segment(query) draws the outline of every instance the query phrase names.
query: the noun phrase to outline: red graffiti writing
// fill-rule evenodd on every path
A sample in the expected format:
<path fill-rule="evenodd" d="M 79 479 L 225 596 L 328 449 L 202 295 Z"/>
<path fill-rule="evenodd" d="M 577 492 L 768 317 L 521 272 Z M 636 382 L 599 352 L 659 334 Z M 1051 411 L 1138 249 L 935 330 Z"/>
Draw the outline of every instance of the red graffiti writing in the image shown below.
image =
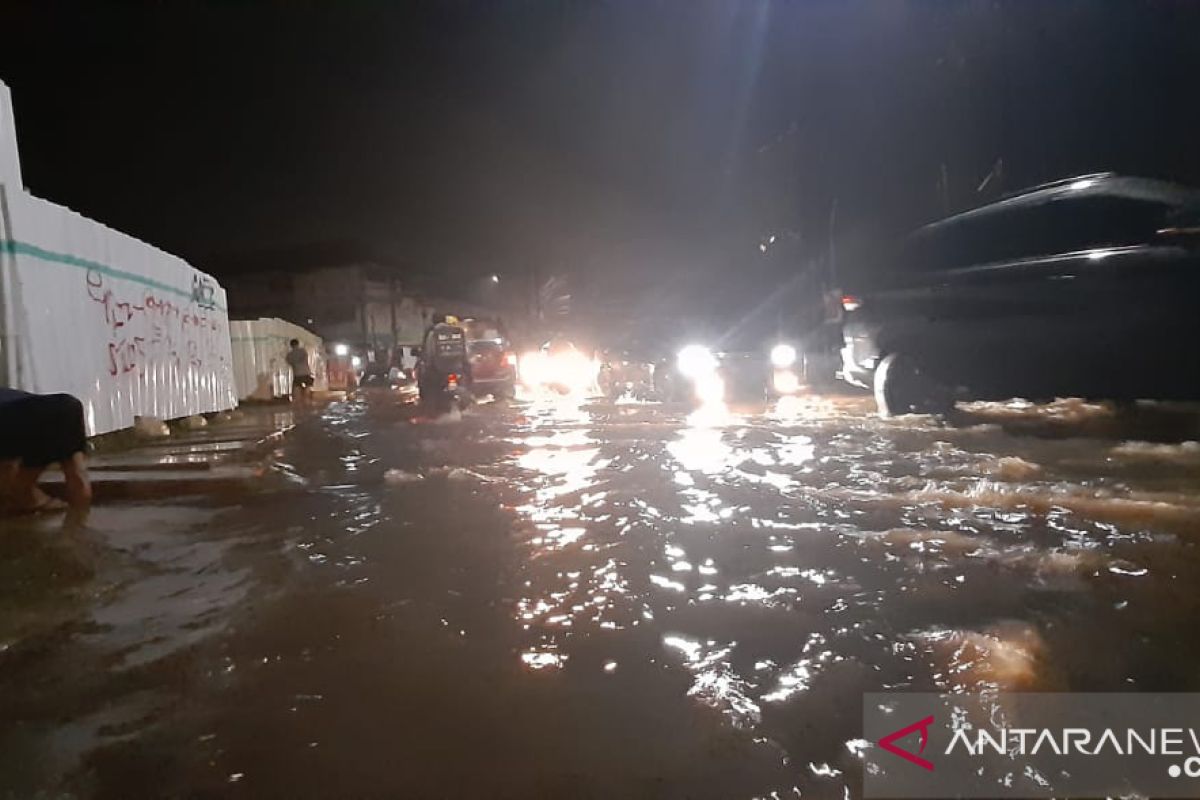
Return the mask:
<path fill-rule="evenodd" d="M 147 287 L 137 298 L 118 295 L 118 290 L 107 284 L 102 273 L 91 269 L 85 278 L 88 297 L 102 308 L 107 337 L 107 365 L 109 374 L 115 377 L 131 373 L 144 375 L 147 370 L 162 366 L 175 370 L 198 370 L 224 367 L 226 360 L 225 349 L 219 346 L 224 328 L 224 319 L 192 300 L 180 305 L 157 294 Z"/>

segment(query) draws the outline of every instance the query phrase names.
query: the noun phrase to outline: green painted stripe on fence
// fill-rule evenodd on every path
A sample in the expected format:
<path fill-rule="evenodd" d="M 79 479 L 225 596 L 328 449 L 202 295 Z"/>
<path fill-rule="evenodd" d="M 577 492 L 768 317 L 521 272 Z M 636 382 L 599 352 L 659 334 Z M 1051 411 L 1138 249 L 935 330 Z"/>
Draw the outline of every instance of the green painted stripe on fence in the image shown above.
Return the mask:
<path fill-rule="evenodd" d="M 145 286 L 192 299 L 194 294 L 189 290 L 181 289 L 141 275 L 116 268 L 100 263 L 68 254 L 53 252 L 28 243 L 3 238 L 0 242 L 0 249 L 15 256 L 22 255 L 97 272 L 118 279 L 131 281 Z M 213 303 L 216 309 L 226 313 L 226 309 L 219 304 Z"/>

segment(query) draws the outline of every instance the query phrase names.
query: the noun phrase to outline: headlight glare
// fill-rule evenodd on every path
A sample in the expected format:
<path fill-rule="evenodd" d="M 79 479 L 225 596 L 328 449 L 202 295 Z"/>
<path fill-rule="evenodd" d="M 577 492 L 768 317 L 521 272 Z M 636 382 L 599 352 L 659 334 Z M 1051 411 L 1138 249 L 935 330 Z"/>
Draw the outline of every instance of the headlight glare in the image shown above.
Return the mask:
<path fill-rule="evenodd" d="M 677 365 L 680 372 L 685 376 L 693 379 L 715 371 L 718 365 L 717 360 L 712 351 L 703 345 L 693 344 L 681 349 L 677 355 Z"/>
<path fill-rule="evenodd" d="M 773 366 L 778 369 L 784 369 L 790 367 L 795 363 L 797 355 L 795 348 L 788 344 L 778 344 L 772 348 L 770 355 L 770 359 Z"/>

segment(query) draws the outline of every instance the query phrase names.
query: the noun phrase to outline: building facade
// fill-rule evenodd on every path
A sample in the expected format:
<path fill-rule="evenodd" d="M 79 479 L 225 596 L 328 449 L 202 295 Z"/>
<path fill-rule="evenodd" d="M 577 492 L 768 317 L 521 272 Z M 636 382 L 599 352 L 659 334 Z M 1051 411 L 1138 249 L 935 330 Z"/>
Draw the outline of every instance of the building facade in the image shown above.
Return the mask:
<path fill-rule="evenodd" d="M 224 272 L 232 319 L 282 318 L 293 322 L 317 334 L 331 350 L 342 344 L 362 359 L 362 368 L 368 372 L 384 370 L 398 359 L 399 349 L 417 346 L 436 315 L 446 313 L 464 317 L 496 317 L 493 311 L 463 301 L 432 298 L 415 290 L 401 270 L 355 254 L 352 248 L 306 247 L 291 253 L 261 254 L 228 266 Z"/>
<path fill-rule="evenodd" d="M 292 321 L 314 332 L 330 346 L 343 343 L 356 352 L 363 351 L 374 362 L 376 353 L 389 353 L 397 347 L 417 344 L 433 316 L 434 308 L 406 285 L 397 270 L 369 261 L 349 261 L 315 265 L 298 260 L 294 265 L 242 270 L 227 276 L 230 311 L 234 318 L 249 319 L 276 317 Z"/>

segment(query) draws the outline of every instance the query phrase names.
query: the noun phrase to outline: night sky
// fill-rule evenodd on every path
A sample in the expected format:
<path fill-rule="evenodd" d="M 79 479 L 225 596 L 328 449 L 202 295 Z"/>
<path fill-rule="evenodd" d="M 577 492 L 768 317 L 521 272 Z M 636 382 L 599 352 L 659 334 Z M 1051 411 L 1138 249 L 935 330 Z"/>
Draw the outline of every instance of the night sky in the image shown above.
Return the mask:
<path fill-rule="evenodd" d="M 227 254 L 330 240 L 363 241 L 429 274 L 451 276 L 559 270 L 614 297 L 652 285 L 662 292 L 682 279 L 706 292 L 759 291 L 826 252 L 831 204 L 836 198 L 839 259 L 854 264 L 874 241 L 1004 191 L 1075 173 L 1110 169 L 1200 184 L 1200 3 L 1060 0 L 1053 2 L 572 2 L 513 0 L 474 2 L 81 3 L 0 3 L 0 75 L 13 91 L 25 179 L 31 190 L 184 256 L 203 269 Z M 999 158 L 1004 166 L 982 193 L 975 191 Z M 944 198 L 937 185 L 943 164 L 948 181 Z"/>

